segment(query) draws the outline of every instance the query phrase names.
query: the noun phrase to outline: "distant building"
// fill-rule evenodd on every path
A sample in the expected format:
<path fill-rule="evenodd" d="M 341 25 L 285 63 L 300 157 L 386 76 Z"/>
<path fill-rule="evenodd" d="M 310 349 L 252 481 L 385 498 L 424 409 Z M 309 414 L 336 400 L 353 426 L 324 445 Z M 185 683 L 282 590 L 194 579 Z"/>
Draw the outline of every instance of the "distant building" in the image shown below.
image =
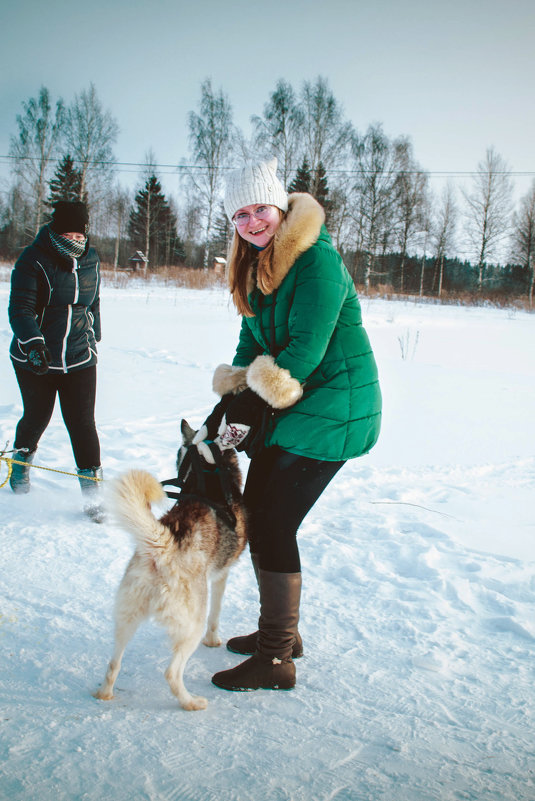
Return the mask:
<path fill-rule="evenodd" d="M 213 264 L 213 269 L 216 274 L 224 275 L 225 271 L 226 263 L 226 259 L 221 257 L 214 257 Z"/>
<path fill-rule="evenodd" d="M 133 272 L 137 272 L 139 270 L 146 270 L 148 259 L 142 252 L 138 250 L 133 256 L 129 258 L 128 263 L 129 267 Z"/>

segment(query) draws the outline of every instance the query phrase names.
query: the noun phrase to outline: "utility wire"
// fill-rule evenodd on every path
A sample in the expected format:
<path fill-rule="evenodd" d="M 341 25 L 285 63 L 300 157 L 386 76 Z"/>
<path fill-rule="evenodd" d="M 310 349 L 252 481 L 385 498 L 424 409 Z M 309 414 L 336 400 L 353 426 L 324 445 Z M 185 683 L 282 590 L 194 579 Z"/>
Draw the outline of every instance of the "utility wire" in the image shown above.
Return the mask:
<path fill-rule="evenodd" d="M 400 175 L 424 175 L 442 177 L 468 177 L 481 174 L 480 170 L 427 170 L 423 169 L 415 170 L 400 170 L 392 169 L 390 173 Z M 141 170 L 146 171 L 152 169 L 150 164 L 136 162 L 110 161 L 90 161 L 91 165 L 119 168 L 118 172 L 137 172 Z M 205 165 L 184 164 L 153 164 L 153 169 L 160 174 L 169 174 L 191 170 L 200 171 L 209 171 Z M 383 170 L 374 170 L 325 168 L 326 174 L 341 175 L 360 175 L 381 174 Z M 28 161 L 39 162 L 38 157 L 28 156 L 21 157 L 8 155 L 0 155 L 0 160 L 7 164 L 17 161 Z M 524 177 L 535 176 L 535 171 L 522 171 L 502 170 L 494 173 L 514 177 Z M 220 166 L 218 170 L 225 171 L 235 170 L 237 166 Z M 59 163 L 63 158 L 50 158 L 49 163 Z M 81 160 L 73 159 L 73 164 L 83 164 Z M 162 172 L 162 170 L 172 170 L 172 172 Z M 292 171 L 298 168 L 292 166 Z M 120 169 L 122 168 L 137 168 L 135 169 Z M 311 172 L 317 171 L 311 168 Z"/>

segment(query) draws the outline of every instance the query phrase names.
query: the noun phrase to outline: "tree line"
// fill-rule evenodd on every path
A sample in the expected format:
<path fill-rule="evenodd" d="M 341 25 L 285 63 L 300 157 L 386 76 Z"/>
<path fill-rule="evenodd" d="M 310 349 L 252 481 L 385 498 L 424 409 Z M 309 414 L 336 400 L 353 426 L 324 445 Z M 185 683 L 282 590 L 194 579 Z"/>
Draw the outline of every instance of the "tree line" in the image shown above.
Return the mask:
<path fill-rule="evenodd" d="M 468 187 L 459 191 L 449 182 L 438 196 L 430 188 L 430 175 L 418 163 L 409 136 L 388 137 L 379 122 L 360 133 L 348 119 L 325 78 L 320 76 L 296 89 L 287 80 L 279 79 L 259 115 L 253 115 L 248 136 L 234 124 L 231 101 L 222 89 L 215 89 L 210 78 L 201 83 L 198 107 L 187 115 L 189 157 L 176 167 L 180 176 L 180 198 L 168 198 L 163 192 L 154 153 L 148 151 L 136 192 L 129 192 L 119 183 L 114 152 L 119 127 L 110 111 L 103 108 L 94 85 L 76 95 L 70 105 L 52 101 L 48 89 L 42 86 L 37 97 L 23 102 L 10 143 L 11 177 L 9 188 L 0 201 L 0 257 L 13 260 L 50 216 L 52 204 L 58 199 L 84 199 L 90 206 L 93 237 L 105 262 L 124 267 L 132 251 L 139 250 L 148 258 L 149 270 L 178 263 L 194 268 L 207 267 L 214 256 L 225 255 L 232 232 L 221 202 L 227 173 L 248 158 L 277 156 L 281 181 L 290 192 L 310 191 L 325 208 L 327 227 L 356 283 L 366 289 L 379 286 L 387 291 L 442 297 L 446 293 L 470 291 L 486 297 L 495 293 L 527 296 L 531 307 L 533 296 L 535 240 L 535 183 L 514 207 L 513 180 L 504 158 L 490 147 L 475 169 Z"/>

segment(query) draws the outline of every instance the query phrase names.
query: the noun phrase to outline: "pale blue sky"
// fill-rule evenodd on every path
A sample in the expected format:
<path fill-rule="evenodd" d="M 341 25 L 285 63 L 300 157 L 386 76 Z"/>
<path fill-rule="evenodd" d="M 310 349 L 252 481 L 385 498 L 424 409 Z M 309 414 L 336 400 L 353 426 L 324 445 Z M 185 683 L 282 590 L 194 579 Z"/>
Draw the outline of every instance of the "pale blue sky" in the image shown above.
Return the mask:
<path fill-rule="evenodd" d="M 248 136 L 250 115 L 259 114 L 279 78 L 285 78 L 298 90 L 303 81 L 325 76 L 348 117 L 362 133 L 371 122 L 381 122 L 389 136 L 408 135 L 412 140 L 417 161 L 428 171 L 473 171 L 489 146 L 494 146 L 514 171 L 535 172 L 535 3 L 531 0 L 452 0 L 436 3 L 431 0 L 352 0 L 268 0 L 264 2 L 209 0 L 152 0 L 93 0 L 89 2 L 20 0 L 4 2 L 0 17 L 2 44 L 0 51 L 0 156 L 7 155 L 10 135 L 16 133 L 16 114 L 21 111 L 21 102 L 37 94 L 41 84 L 68 102 L 92 81 L 102 101 L 119 122 L 120 134 L 115 150 L 118 161 L 141 162 L 151 147 L 159 163 L 177 163 L 188 155 L 187 113 L 197 107 L 202 79 L 211 77 L 215 88 L 223 87 L 233 106 L 235 120 Z M 179 180 L 165 175 L 164 183 L 170 192 L 176 190 Z M 132 186 L 137 176 L 125 174 L 119 178 Z M 523 190 L 534 177 L 516 180 Z"/>

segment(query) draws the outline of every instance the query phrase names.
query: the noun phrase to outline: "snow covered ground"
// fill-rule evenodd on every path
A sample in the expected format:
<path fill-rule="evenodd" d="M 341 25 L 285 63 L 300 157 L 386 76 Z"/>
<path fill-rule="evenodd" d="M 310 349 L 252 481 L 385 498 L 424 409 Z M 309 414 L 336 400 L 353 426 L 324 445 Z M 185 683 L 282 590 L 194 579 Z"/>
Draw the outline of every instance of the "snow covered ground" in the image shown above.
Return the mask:
<path fill-rule="evenodd" d="M 111 524 L 99 526 L 82 517 L 77 479 L 58 473 L 33 470 L 31 494 L 22 497 L 0 488 L 0 799 L 198 801 L 533 801 L 535 797 L 535 618 L 535 532 L 533 509 L 535 482 L 535 318 L 520 312 L 363 300 L 363 313 L 380 368 L 385 407 L 382 437 L 370 455 L 348 463 L 303 524 L 300 538 L 304 575 L 301 630 L 306 654 L 297 664 L 298 684 L 293 692 L 226 693 L 210 684 L 211 673 L 237 663 L 239 656 L 200 645 L 186 669 L 187 688 L 209 699 L 207 711 L 186 714 L 171 695 L 163 675 L 169 656 L 165 635 L 152 622 L 141 628 L 127 650 L 113 702 L 98 702 L 91 695 L 101 681 L 112 646 L 112 598 L 132 549 L 129 536 Z M 105 475 L 108 479 L 133 466 L 146 468 L 161 479 L 172 477 L 181 416 L 198 425 L 212 406 L 211 375 L 218 363 L 232 359 L 239 323 L 224 291 L 199 291 L 143 283 L 103 290 L 97 419 L 101 438 Z M 256 626 L 257 594 L 246 554 L 230 576 L 222 617 L 222 637 L 250 632 Z M 11 440 L 22 407 L 8 355 L 7 282 L 0 282 L 0 443 Z M 68 472 L 74 467 L 64 426 L 57 411 L 37 451 L 36 464 Z"/>

